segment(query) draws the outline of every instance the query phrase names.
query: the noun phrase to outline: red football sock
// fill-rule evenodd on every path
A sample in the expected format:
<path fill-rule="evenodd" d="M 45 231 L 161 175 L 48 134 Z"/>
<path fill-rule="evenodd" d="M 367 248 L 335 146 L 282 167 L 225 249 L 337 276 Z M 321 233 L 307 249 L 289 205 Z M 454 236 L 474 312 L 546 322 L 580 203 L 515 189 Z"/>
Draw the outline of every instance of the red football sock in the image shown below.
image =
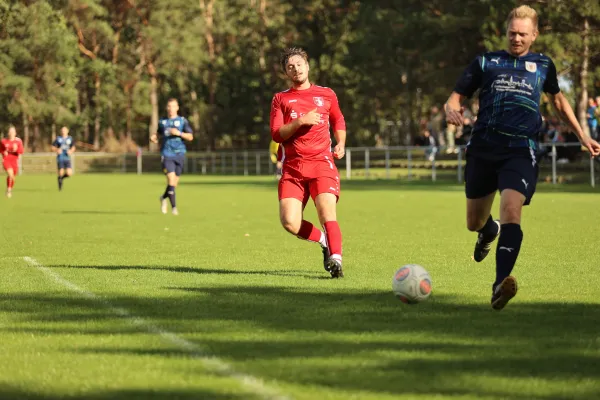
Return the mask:
<path fill-rule="evenodd" d="M 303 219 L 301 226 L 297 235 L 298 237 L 309 241 L 316 242 L 320 242 L 322 234 L 322 232 L 318 229 L 311 223 Z"/>
<path fill-rule="evenodd" d="M 12 179 L 9 177 L 7 177 L 6 180 L 7 188 L 11 190 L 14 185 L 14 179 Z"/>
<path fill-rule="evenodd" d="M 342 255 L 342 236 L 341 231 L 339 225 L 337 221 L 329 221 L 325 222 L 324 226 L 328 244 L 329 244 L 329 249 L 331 255 L 335 254 Z"/>

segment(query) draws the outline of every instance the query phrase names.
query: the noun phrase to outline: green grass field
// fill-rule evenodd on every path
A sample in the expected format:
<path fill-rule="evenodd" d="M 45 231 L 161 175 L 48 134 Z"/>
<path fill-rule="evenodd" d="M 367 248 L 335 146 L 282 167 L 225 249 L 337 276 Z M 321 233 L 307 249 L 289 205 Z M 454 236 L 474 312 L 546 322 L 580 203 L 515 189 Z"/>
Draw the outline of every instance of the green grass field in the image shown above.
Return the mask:
<path fill-rule="evenodd" d="M 268 399 L 600 399 L 599 200 L 598 191 L 566 185 L 555 189 L 543 186 L 524 213 L 524 244 L 514 273 L 520 281 L 519 295 L 500 313 L 488 305 L 494 273 L 494 252 L 481 265 L 470 260 L 475 235 L 465 230 L 462 186 L 372 181 L 343 182 L 338 214 L 343 233 L 346 279 L 331 280 L 322 268 L 319 247 L 286 234 L 278 223 L 276 183 L 268 178 L 206 178 L 184 175 L 178 194 L 180 217 L 159 214 L 158 195 L 165 189 L 162 175 L 78 175 L 65 182 L 65 191 L 58 193 L 53 175 L 18 177 L 13 199 L 0 198 L 2 252 L 0 256 L 0 399 Z M 427 302 L 412 306 L 402 304 L 390 293 L 393 272 L 405 263 L 419 263 L 429 270 L 433 279 L 433 294 Z M 307 206 L 307 219 L 316 221 L 313 205 Z"/>

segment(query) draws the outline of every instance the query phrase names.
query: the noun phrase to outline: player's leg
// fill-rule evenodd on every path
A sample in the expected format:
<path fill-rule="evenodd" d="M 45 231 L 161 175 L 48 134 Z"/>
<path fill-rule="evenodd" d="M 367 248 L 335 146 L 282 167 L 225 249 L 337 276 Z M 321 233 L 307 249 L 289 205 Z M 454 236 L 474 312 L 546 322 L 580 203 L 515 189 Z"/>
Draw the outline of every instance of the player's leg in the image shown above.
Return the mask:
<path fill-rule="evenodd" d="M 175 171 L 170 171 L 172 172 L 167 172 L 166 177 L 167 183 L 167 187 L 163 196 L 164 197 L 168 198 L 172 208 L 176 208 L 175 184 L 176 180 L 176 175 Z"/>
<path fill-rule="evenodd" d="M 325 231 L 330 254 L 325 269 L 329 271 L 333 278 L 343 277 L 342 260 L 342 234 L 337 219 L 336 207 L 340 192 L 340 184 L 338 171 L 333 163 L 326 156 L 323 161 L 314 163 L 311 167 L 311 174 L 313 177 L 309 183 L 310 194 L 314 201 L 321 224 Z"/>
<path fill-rule="evenodd" d="M 473 259 L 480 263 L 488 254 L 491 248 L 491 244 L 499 234 L 500 224 L 491 217 L 491 209 L 496 194 L 497 186 L 497 175 L 495 163 L 481 158 L 467 155 L 465 171 L 465 191 L 467 199 L 467 229 L 478 233 L 477 241 L 474 248 Z"/>
<path fill-rule="evenodd" d="M 12 189 L 14 185 L 15 171 L 14 173 L 15 170 L 13 166 L 6 166 L 5 169 L 7 175 L 6 182 L 7 187 L 6 191 L 6 195 L 9 199 L 12 195 Z"/>
<path fill-rule="evenodd" d="M 57 170 L 58 184 L 59 191 L 62 190 L 63 183 L 63 179 L 65 174 L 65 169 L 63 163 L 64 162 L 59 161 Z"/>
<path fill-rule="evenodd" d="M 309 191 L 307 185 L 304 184 L 300 178 L 284 172 L 278 184 L 279 208 L 280 222 L 285 230 L 301 239 L 321 244 L 324 259 L 328 257 L 327 244 L 325 234 L 311 223 L 303 219 L 303 210 L 309 198 Z"/>
<path fill-rule="evenodd" d="M 328 258 L 326 268 L 331 274 L 333 278 L 343 277 L 342 260 L 342 235 L 340 227 L 337 221 L 336 203 L 338 199 L 337 195 L 332 193 L 322 192 L 316 196 L 314 200 L 321 225 L 324 227 L 330 254 Z"/>
<path fill-rule="evenodd" d="M 172 208 L 172 215 L 178 215 L 178 210 L 176 206 L 176 188 L 178 184 L 180 177 L 183 172 L 183 164 L 184 160 L 183 157 L 176 159 L 175 166 L 175 172 L 167 176 L 168 181 L 169 179 L 168 185 L 173 189 L 168 193 Z"/>
<path fill-rule="evenodd" d="M 529 204 L 535 192 L 538 174 L 538 168 L 535 159 L 519 158 L 513 158 L 504 162 L 499 172 L 499 188 L 501 192 L 500 214 L 501 232 L 496 251 L 496 278 L 493 284 L 492 307 L 497 310 L 502 309 L 517 292 L 517 281 L 511 274 L 519 254 L 523 238 L 523 233 L 521 229 L 521 217 L 523 205 Z"/>
<path fill-rule="evenodd" d="M 161 160 L 163 172 L 165 175 L 166 182 L 166 186 L 164 191 L 160 198 L 161 208 L 161 212 L 166 215 L 168 206 L 169 192 L 171 191 L 169 174 L 174 175 L 175 167 L 174 161 L 170 157 L 166 157 L 162 156 Z"/>

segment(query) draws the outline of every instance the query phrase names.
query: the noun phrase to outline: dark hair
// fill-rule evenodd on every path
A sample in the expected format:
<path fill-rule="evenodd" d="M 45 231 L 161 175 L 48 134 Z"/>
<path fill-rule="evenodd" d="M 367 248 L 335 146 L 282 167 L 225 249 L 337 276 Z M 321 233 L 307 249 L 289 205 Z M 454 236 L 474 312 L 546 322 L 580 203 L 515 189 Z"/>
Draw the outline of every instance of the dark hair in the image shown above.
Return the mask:
<path fill-rule="evenodd" d="M 167 101 L 167 104 L 171 102 L 176 102 L 178 105 L 178 101 L 177 99 L 172 97 L 173 98 L 169 98 Z"/>
<path fill-rule="evenodd" d="M 286 69 L 286 65 L 290 57 L 295 56 L 297 55 L 302 57 L 307 63 L 308 61 L 308 55 L 305 50 L 301 49 L 303 48 L 290 47 L 283 50 L 280 57 L 280 64 L 283 71 L 287 70 Z"/>

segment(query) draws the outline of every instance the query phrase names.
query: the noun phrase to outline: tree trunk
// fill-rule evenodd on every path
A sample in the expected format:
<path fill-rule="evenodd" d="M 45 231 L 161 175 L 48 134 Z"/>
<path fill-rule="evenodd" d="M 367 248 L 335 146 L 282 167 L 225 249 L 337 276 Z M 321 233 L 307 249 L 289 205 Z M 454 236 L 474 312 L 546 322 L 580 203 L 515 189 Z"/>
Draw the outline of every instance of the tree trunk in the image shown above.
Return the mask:
<path fill-rule="evenodd" d="M 52 144 L 55 141 L 56 137 L 56 123 L 53 122 L 51 125 L 51 138 Z"/>
<path fill-rule="evenodd" d="M 590 134 L 587 122 L 588 94 L 587 82 L 588 78 L 589 63 L 590 55 L 589 42 L 590 26 L 588 17 L 585 17 L 584 20 L 582 36 L 583 40 L 583 52 L 581 62 L 581 67 L 579 73 L 579 81 L 580 91 L 577 103 L 577 114 L 579 122 L 584 132 L 589 135 Z"/>
<path fill-rule="evenodd" d="M 150 136 L 156 133 L 158 128 L 159 113 L 158 102 L 158 82 L 154 68 L 150 68 L 151 64 L 149 64 L 149 68 L 151 79 L 151 85 L 150 98 L 152 111 L 151 112 L 151 119 L 149 129 L 149 136 Z M 151 142 L 150 143 L 150 149 L 155 150 L 157 145 Z"/>
<path fill-rule="evenodd" d="M 209 93 L 209 100 L 208 109 L 206 114 L 205 124 L 207 127 L 207 134 L 209 139 L 208 150 L 215 147 L 216 142 L 216 138 L 214 134 L 214 111 L 216 92 L 216 80 L 215 63 L 216 55 L 213 31 L 213 12 L 214 0 L 200 0 L 199 3 L 203 14 L 205 25 L 205 39 L 207 43 L 209 60 L 209 64 L 207 82 Z"/>
<path fill-rule="evenodd" d="M 34 125 L 33 135 L 32 148 L 34 152 L 39 150 L 40 148 L 40 134 L 39 123 L 36 122 Z"/>
<path fill-rule="evenodd" d="M 194 147 L 197 148 L 199 144 L 203 143 L 204 138 L 200 133 L 200 114 L 198 108 L 198 103 L 197 92 L 193 89 L 190 94 L 191 102 L 191 110 L 192 114 L 191 118 L 192 122 L 192 127 L 197 137 L 197 140 Z"/>
<path fill-rule="evenodd" d="M 94 85 L 95 89 L 94 106 L 94 140 L 93 145 L 95 150 L 98 150 L 100 147 L 100 137 L 101 119 L 101 115 L 100 98 L 99 100 L 101 85 L 100 75 L 97 73 L 95 74 Z"/>
<path fill-rule="evenodd" d="M 23 111 L 22 116 L 23 130 L 24 144 L 24 148 L 28 150 L 30 142 L 29 123 L 29 117 L 25 111 Z"/>

